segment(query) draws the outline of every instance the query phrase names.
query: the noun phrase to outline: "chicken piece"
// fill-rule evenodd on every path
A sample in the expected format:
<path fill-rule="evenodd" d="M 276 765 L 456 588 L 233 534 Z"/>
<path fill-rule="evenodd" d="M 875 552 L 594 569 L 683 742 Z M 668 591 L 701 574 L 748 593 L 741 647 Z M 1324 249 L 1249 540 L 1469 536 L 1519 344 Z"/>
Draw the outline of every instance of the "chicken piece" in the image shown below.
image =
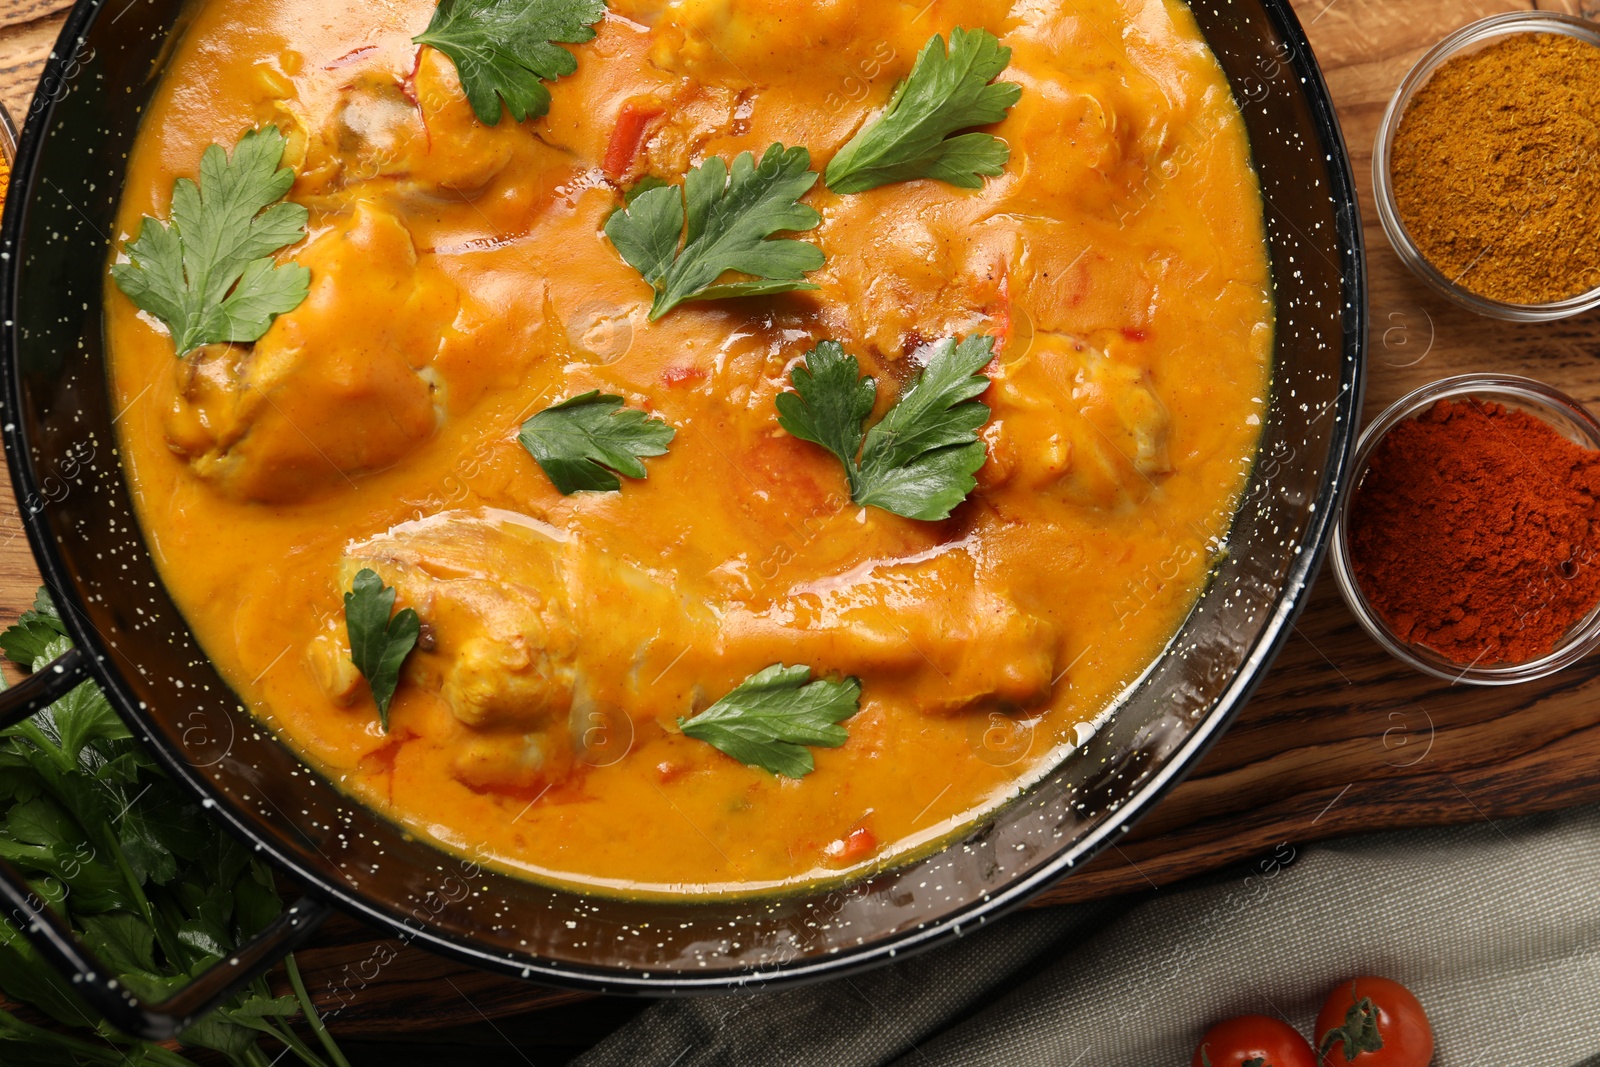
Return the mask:
<path fill-rule="evenodd" d="M 1047 698 L 1054 683 L 1059 642 L 1053 625 L 1023 610 L 979 579 L 977 563 L 961 546 L 948 546 L 919 559 L 881 563 L 795 589 L 789 596 L 757 612 L 735 603 L 712 603 L 620 559 L 580 537 L 519 514 L 488 510 L 446 513 L 403 525 L 347 550 L 343 583 L 368 566 L 397 590 L 399 604 L 415 608 L 433 636 L 433 647 L 410 658 L 407 681 L 440 695 L 459 721 L 473 730 L 509 739 L 511 776 L 495 786 L 531 787 L 515 768 L 548 776 L 550 766 L 583 756 L 584 734 L 596 717 L 670 722 L 715 700 L 752 673 L 775 663 L 806 664 L 819 675 L 861 675 L 928 714 L 1032 706 Z M 532 737 L 542 737 L 539 761 L 526 756 Z M 470 770 L 477 785 L 484 783 L 481 752 Z"/>
<path fill-rule="evenodd" d="M 983 200 L 967 194 L 951 197 L 947 188 L 933 183 L 907 183 L 883 187 L 827 205 L 817 239 L 824 248 L 858 246 L 872 250 L 870 255 L 830 256 L 824 267 L 810 277 L 834 298 L 825 312 L 832 333 L 849 341 L 847 347 L 864 350 L 889 361 L 899 361 L 929 340 L 992 331 L 1005 299 L 999 284 L 1016 242 L 1013 234 L 980 224 L 986 211 Z"/>
<path fill-rule="evenodd" d="M 1008 75 L 1023 84 L 1023 92 L 1006 125 L 1018 180 L 1012 183 L 1006 199 L 1007 211 L 1054 216 L 1065 202 L 1086 213 L 1112 214 L 1113 203 L 1133 197 L 1147 179 L 1138 131 L 1124 115 L 1137 111 L 1117 104 L 1115 91 L 1050 76 L 1014 71 Z"/>
<path fill-rule="evenodd" d="M 888 40 L 901 44 L 908 15 L 916 15 L 918 5 L 906 0 L 880 0 L 866 5 L 855 0 L 813 0 L 806 13 L 810 30 L 803 39 L 792 33 L 775 33 L 773 27 L 783 25 L 793 0 L 672 0 L 664 5 L 657 0 L 631 0 L 622 6 L 646 9 L 639 12 L 652 23 L 656 42 L 650 58 L 662 70 L 720 84 L 806 87 L 841 84 L 848 78 L 861 79 L 861 63 L 874 52 L 873 44 Z M 916 51 L 902 46 L 885 85 L 890 85 L 910 69 Z"/>
<path fill-rule="evenodd" d="M 987 489 L 1012 484 L 1025 493 L 1052 492 L 1085 506 L 1107 509 L 1144 498 L 1172 468 L 1168 446 L 1169 416 L 1143 367 L 1113 357 L 1069 335 L 1039 333 L 1024 355 L 1002 363 L 986 399 L 995 417 L 984 433 L 990 447 L 990 461 L 979 477 Z"/>
<path fill-rule="evenodd" d="M 1054 680 L 1059 641 L 1053 624 L 1024 610 L 981 577 L 975 559 L 960 546 L 943 546 L 914 560 L 871 563 L 844 575 L 797 586 L 784 601 L 758 613 L 727 612 L 722 625 L 723 651 L 762 648 L 771 662 L 801 662 L 889 683 L 924 714 L 945 715 L 977 709 L 1010 711 L 1028 707 L 1047 699 Z"/>
<path fill-rule="evenodd" d="M 273 120 L 289 132 L 290 159 L 298 174 L 295 196 L 302 201 L 366 182 L 394 181 L 403 195 L 459 200 L 472 197 L 489 185 L 534 138 L 511 121 L 492 128 L 478 122 L 460 87 L 452 63 L 441 53 L 425 48 L 413 83 L 401 83 L 385 70 L 358 71 L 328 110 L 306 115 L 299 104 L 282 105 Z M 295 158 L 294 151 L 302 146 L 303 158 Z"/>
<path fill-rule="evenodd" d="M 844 0 L 816 0 L 806 5 L 804 26 L 795 33 L 794 4 L 786 0 L 617 0 L 610 7 L 617 20 L 650 26 L 649 48 L 634 61 L 664 81 L 650 91 L 660 99 L 648 108 L 653 116 L 639 157 L 656 176 L 673 179 L 708 156 L 763 149 L 773 141 L 807 146 L 820 169 L 869 117 L 887 103 L 895 85 L 908 74 L 930 31 L 913 23 L 921 5 L 907 0 L 881 0 L 867 5 Z M 636 129 L 622 110 L 615 130 L 627 140 Z M 1003 9 L 1007 0 L 968 0 Z M 608 164 L 612 178 L 624 176 Z"/>
<path fill-rule="evenodd" d="M 393 216 L 364 202 L 295 257 L 312 272 L 310 294 L 298 309 L 279 317 L 255 346 L 214 346 L 195 359 L 179 362 L 180 393 L 164 424 L 169 447 L 189 460 L 193 471 L 229 497 L 269 503 L 293 503 L 395 463 L 432 435 L 438 422 L 439 386 L 429 366 L 457 309 L 455 286 L 432 269 L 420 268 L 409 233 Z"/>
<path fill-rule="evenodd" d="M 709 154 L 731 154 L 721 142 L 736 136 L 746 127 L 754 106 L 750 92 L 686 81 L 670 101 L 652 97 L 630 102 L 634 122 L 644 121 L 637 136 L 637 147 L 623 167 L 620 140 L 627 131 L 621 120 L 613 136 L 613 147 L 608 150 L 605 166 L 608 171 L 617 168 L 613 177 L 631 186 L 647 171 L 658 176 L 678 176 L 704 161 Z"/>

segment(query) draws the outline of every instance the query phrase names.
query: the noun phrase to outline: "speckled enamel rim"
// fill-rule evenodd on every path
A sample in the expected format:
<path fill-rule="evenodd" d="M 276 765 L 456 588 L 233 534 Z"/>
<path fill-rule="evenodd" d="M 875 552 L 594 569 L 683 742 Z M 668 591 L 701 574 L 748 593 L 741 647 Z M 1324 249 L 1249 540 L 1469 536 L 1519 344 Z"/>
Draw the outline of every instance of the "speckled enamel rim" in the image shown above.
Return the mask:
<path fill-rule="evenodd" d="M 855 949 L 746 972 L 645 977 L 626 968 L 549 963 L 533 956 L 496 951 L 473 939 L 402 921 L 397 905 L 355 893 L 285 853 L 227 804 L 217 803 L 211 785 L 134 710 L 134 731 L 151 742 L 164 769 L 215 813 L 233 833 L 301 881 L 313 893 L 403 940 L 496 972 L 589 991 L 654 995 L 709 993 L 814 980 L 860 970 L 948 941 L 1018 906 L 1094 856 L 1181 781 L 1229 725 L 1287 639 L 1326 550 L 1338 499 L 1352 455 L 1363 388 L 1368 316 L 1364 248 L 1350 159 L 1327 88 L 1289 0 L 1253 0 L 1290 50 L 1280 62 L 1297 81 L 1326 162 L 1330 201 L 1334 204 L 1343 305 L 1343 337 L 1328 339 L 1340 349 L 1337 415 L 1316 503 L 1276 596 L 1240 667 L 1202 720 L 1155 771 L 1099 825 L 1038 868 L 948 916 Z M 41 514 L 24 514 L 23 521 L 33 552 L 48 585 L 75 611 L 63 612 L 75 641 L 90 654 L 95 676 L 122 710 L 138 708 L 112 663 L 107 646 L 81 620 L 83 603 Z M 39 480 L 18 418 L 23 393 L 13 322 L 18 299 L 17 262 L 8 254 L 0 262 L 0 311 L 5 321 L 3 438 L 15 490 L 24 500 L 34 494 Z M 0 247 L 17 248 L 46 127 L 53 121 L 56 103 L 48 100 L 23 130 L 11 186 L 19 210 L 6 211 Z M 45 83 L 58 78 L 106 0 L 81 0 L 71 12 L 44 74 Z M 1215 0 L 1194 0 L 1196 6 L 1214 6 Z"/>

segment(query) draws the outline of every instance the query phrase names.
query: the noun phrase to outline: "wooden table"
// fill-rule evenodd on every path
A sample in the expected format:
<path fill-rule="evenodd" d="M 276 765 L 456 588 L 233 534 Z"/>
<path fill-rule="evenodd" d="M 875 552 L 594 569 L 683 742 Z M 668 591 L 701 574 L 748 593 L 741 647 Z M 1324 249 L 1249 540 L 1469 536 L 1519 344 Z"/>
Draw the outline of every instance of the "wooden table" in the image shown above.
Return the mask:
<path fill-rule="evenodd" d="M 1532 813 L 1600 799 L 1600 656 L 1545 682 L 1497 690 L 1456 687 L 1418 675 L 1386 656 L 1355 623 L 1325 575 L 1283 655 L 1252 703 L 1199 769 L 1114 849 L 1043 897 L 1042 903 L 1074 901 L 1163 885 L 1268 851 L 1277 845 L 1384 828 L 1460 823 Z M 1522 373 L 1545 380 L 1589 403 L 1600 403 L 1600 314 L 1549 326 L 1496 324 L 1453 308 L 1424 289 L 1392 254 L 1371 205 L 1370 152 L 1381 111 L 1409 66 L 1441 36 L 1480 16 L 1532 7 L 1600 18 L 1600 0 L 1295 0 L 1329 82 L 1355 159 L 1371 256 L 1372 334 L 1368 417 L 1413 388 L 1450 374 L 1487 371 Z M 332 1023 L 342 1036 L 380 1035 L 472 1022 L 575 999 L 457 966 L 415 948 L 379 947 L 370 930 L 338 918 L 299 956 L 311 989 L 331 1002 L 336 989 L 356 990 Z M 0 0 L 0 98 L 16 116 L 25 116 L 35 82 L 69 5 L 68 0 Z M 0 487 L 0 619 L 12 618 L 30 603 L 38 580 L 7 487 Z M 395 956 L 367 981 L 371 959 Z"/>

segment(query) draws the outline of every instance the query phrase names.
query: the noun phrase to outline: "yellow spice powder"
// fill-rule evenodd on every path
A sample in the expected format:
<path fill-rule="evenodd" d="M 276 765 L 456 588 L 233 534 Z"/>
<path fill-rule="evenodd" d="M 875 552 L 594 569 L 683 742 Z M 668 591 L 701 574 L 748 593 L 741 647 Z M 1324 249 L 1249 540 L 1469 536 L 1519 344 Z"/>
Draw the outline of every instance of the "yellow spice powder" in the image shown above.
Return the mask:
<path fill-rule="evenodd" d="M 1564 34 L 1525 34 L 1505 38 L 1479 51 L 1450 60 L 1416 93 L 1405 112 L 1393 148 L 1391 171 L 1396 202 L 1403 222 L 1424 256 L 1446 277 L 1480 295 L 1512 303 L 1537 304 L 1561 301 L 1600 287 L 1600 48 Z"/>

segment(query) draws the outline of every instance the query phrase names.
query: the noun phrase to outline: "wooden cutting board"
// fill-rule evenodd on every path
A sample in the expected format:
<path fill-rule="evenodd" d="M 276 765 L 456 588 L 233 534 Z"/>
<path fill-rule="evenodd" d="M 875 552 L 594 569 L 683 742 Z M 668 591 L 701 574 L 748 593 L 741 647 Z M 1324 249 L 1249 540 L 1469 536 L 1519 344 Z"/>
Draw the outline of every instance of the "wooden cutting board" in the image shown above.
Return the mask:
<path fill-rule="evenodd" d="M 1041 904 L 1075 901 L 1161 886 L 1269 851 L 1277 846 L 1379 829 L 1462 823 L 1552 810 L 1600 798 L 1600 656 L 1545 682 L 1495 690 L 1453 686 L 1418 675 L 1388 657 L 1358 627 L 1325 574 L 1282 656 L 1236 724 L 1195 772 L 1115 848 L 1041 898 Z M 1438 378 L 1468 372 L 1511 372 L 1542 379 L 1590 404 L 1600 404 L 1600 314 L 1542 327 L 1492 323 L 1450 306 L 1413 279 L 1389 248 L 1372 205 L 1369 152 L 1386 102 L 1411 64 L 1439 38 L 1478 17 L 1532 7 L 1600 18 L 1599 0 L 1295 0 L 1333 93 L 1355 160 L 1371 257 L 1372 342 L 1367 416 L 1371 416 L 1404 393 Z M 336 1014 L 332 1027 L 345 1036 L 382 1035 L 465 1024 L 577 998 L 465 969 L 415 948 L 382 941 L 354 920 L 339 918 L 298 955 L 312 991 Z M 67 0 L 0 0 L 0 98 L 19 119 L 26 115 L 39 72 L 69 6 Z M 0 619 L 12 618 L 30 603 L 38 579 L 7 487 L 0 487 Z"/>

